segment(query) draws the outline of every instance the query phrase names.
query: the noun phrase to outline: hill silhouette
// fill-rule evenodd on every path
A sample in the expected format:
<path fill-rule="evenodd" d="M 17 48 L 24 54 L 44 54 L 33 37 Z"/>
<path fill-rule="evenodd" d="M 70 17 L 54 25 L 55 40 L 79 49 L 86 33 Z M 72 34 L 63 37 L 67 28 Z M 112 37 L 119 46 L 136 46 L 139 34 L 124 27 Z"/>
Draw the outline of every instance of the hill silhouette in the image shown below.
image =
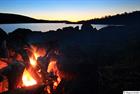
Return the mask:
<path fill-rule="evenodd" d="M 122 25 L 139 25 L 140 23 L 140 11 L 134 11 L 130 13 L 128 13 L 126 12 L 121 14 L 117 14 L 112 16 L 108 15 L 110 16 L 101 17 L 103 18 L 98 18 L 87 20 L 80 21 L 76 22 L 72 22 L 63 20 L 64 21 L 56 20 L 47 20 L 37 19 L 21 15 L 15 14 L 4 13 L 0 13 L 0 24 L 13 23 L 60 23 L 75 24 L 81 24 L 85 23 L 96 24 L 107 24 Z"/>
<path fill-rule="evenodd" d="M 69 21 L 58 21 L 52 20 L 54 21 L 49 20 L 45 20 L 37 19 L 25 16 L 16 14 L 4 13 L 0 13 L 0 24 L 13 23 L 66 23 Z"/>
<path fill-rule="evenodd" d="M 133 11 L 135 12 L 128 13 L 126 12 L 121 14 L 117 14 L 112 16 L 106 16 L 101 18 L 97 18 L 85 21 L 80 21 L 76 23 L 85 23 L 86 22 L 92 24 L 112 24 L 116 25 L 114 24 L 123 25 L 133 25 L 140 24 L 140 11 Z"/>

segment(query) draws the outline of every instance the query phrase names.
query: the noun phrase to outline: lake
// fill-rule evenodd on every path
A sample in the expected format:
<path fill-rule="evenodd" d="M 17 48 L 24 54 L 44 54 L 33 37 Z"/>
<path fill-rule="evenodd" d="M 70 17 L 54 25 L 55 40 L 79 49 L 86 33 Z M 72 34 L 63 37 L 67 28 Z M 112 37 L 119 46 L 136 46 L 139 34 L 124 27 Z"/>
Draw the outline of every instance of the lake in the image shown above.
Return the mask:
<path fill-rule="evenodd" d="M 82 24 L 72 24 L 58 23 L 27 23 L 25 24 L 0 24 L 0 28 L 1 28 L 8 33 L 13 31 L 18 28 L 22 28 L 31 29 L 33 31 L 40 31 L 45 32 L 51 30 L 57 30 L 58 28 L 62 29 L 63 27 L 67 27 L 71 26 L 74 27 L 79 26 L 81 29 Z M 102 28 L 107 26 L 108 25 L 104 25 L 92 24 L 92 26 L 98 30 Z"/>

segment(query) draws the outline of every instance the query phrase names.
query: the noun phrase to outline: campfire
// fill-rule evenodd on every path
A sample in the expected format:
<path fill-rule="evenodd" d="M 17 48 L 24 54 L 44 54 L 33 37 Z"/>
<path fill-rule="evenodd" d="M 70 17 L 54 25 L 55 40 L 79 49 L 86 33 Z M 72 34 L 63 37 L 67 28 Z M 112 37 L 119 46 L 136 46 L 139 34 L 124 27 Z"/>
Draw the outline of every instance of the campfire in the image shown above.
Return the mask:
<path fill-rule="evenodd" d="M 63 78 L 59 70 L 58 66 L 59 64 L 57 58 L 56 58 L 59 54 L 58 50 L 52 50 L 47 52 L 47 48 L 46 50 L 45 48 L 32 45 L 29 46 L 31 47 L 24 47 L 24 50 L 27 54 L 28 59 L 25 59 L 23 54 L 19 53 L 17 53 L 14 51 L 10 49 L 9 48 L 8 58 L 1 58 L 0 60 L 0 64 L 1 74 L 3 74 L 4 75 L 0 75 L 2 77 L 3 81 L 1 81 L 0 86 L 0 93 L 11 90 L 26 88 L 28 88 L 36 86 L 44 86 L 44 90 L 45 94 L 50 94 L 54 93 L 61 82 L 62 78 Z M 5 74 L 5 71 L 9 70 L 9 68 L 15 68 L 15 74 L 14 73 L 10 75 Z M 10 83 L 9 80 L 13 80 L 12 79 L 18 80 Z M 15 65 L 19 67 L 14 67 L 15 66 Z M 18 74 L 17 76 L 16 74 L 17 72 Z M 17 63 L 12 63 L 15 62 Z M 12 69 L 12 70 L 13 71 L 14 69 Z M 14 76 L 16 77 L 13 77 Z"/>

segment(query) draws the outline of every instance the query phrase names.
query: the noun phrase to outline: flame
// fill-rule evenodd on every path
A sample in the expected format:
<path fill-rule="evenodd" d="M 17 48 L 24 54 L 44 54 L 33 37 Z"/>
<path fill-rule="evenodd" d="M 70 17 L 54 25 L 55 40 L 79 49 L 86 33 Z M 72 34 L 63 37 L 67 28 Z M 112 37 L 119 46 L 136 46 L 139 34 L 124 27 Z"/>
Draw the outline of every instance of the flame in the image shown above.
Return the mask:
<path fill-rule="evenodd" d="M 35 56 L 32 56 L 28 59 L 30 60 L 30 64 L 34 67 L 38 66 L 37 65 L 37 60 L 33 57 Z"/>
<path fill-rule="evenodd" d="M 57 70 L 56 61 L 54 60 L 55 61 L 51 61 L 48 66 L 47 72 L 49 73 L 52 72 L 56 72 Z"/>
<path fill-rule="evenodd" d="M 0 69 L 7 67 L 9 65 L 7 63 L 1 60 L 0 61 Z"/>
<path fill-rule="evenodd" d="M 45 48 L 42 48 L 32 45 L 28 48 L 29 47 L 25 48 L 24 48 L 27 52 L 29 58 L 30 59 L 25 62 L 27 65 L 27 66 L 24 70 L 22 75 L 22 79 L 19 82 L 17 86 L 17 88 L 27 87 L 35 85 L 45 84 L 46 86 L 44 90 L 44 91 L 48 93 L 46 94 L 51 94 L 55 91 L 57 87 L 60 84 L 62 77 L 63 79 L 62 74 L 60 76 L 60 72 L 58 68 L 58 63 L 55 57 L 55 55 L 58 55 L 58 52 L 56 51 L 52 52 L 54 51 L 50 52 L 54 54 L 47 54 L 46 56 L 46 52 Z M 17 53 L 14 51 L 10 50 L 9 53 L 10 51 L 10 55 L 13 59 L 14 58 L 18 61 L 20 61 L 24 63 L 24 61 L 23 55 L 21 53 Z M 7 63 L 2 60 L 0 60 L 0 69 L 1 69 L 8 66 Z M 41 60 L 38 60 L 39 57 L 44 59 L 43 60 L 49 59 L 47 60 L 46 63 L 48 63 L 43 65 L 47 65 L 49 65 L 44 68 L 44 66 L 40 65 L 44 63 L 44 60 L 43 63 L 41 63 Z M 1 84 L 0 82 L 0 85 L 1 86 L 4 86 L 2 85 Z M 49 56 L 50 58 L 46 58 Z M 50 60 L 49 64 L 48 62 Z M 3 87 L 2 89 L 4 90 Z M 30 63 L 28 64 L 26 63 Z M 0 88 L 1 91 L 1 87 Z M 51 61 L 50 59 L 51 58 Z"/>
<path fill-rule="evenodd" d="M 22 54 L 17 54 L 16 56 L 16 60 L 19 61 L 24 61 L 22 56 L 20 55 Z"/>
<path fill-rule="evenodd" d="M 31 86 L 37 84 L 36 80 L 35 80 L 27 70 L 26 68 L 25 68 L 22 79 L 24 85 L 27 86 Z"/>
<path fill-rule="evenodd" d="M 2 82 L 0 82 L 0 94 L 3 92 L 8 91 L 8 80 L 6 79 Z"/>
<path fill-rule="evenodd" d="M 55 76 L 56 74 L 57 78 L 55 82 L 54 80 L 53 86 L 53 89 L 56 89 L 57 85 L 58 86 L 61 81 L 60 73 L 59 72 L 57 65 L 57 61 L 56 60 L 52 60 L 52 62 L 51 60 L 48 66 L 47 72 L 49 73 L 53 72 Z"/>
<path fill-rule="evenodd" d="M 38 75 L 37 72 L 38 71 L 36 67 L 38 63 L 37 61 L 38 57 L 42 56 L 42 57 L 46 54 L 46 50 L 43 48 L 39 48 L 35 46 L 31 45 L 31 48 L 27 48 L 29 57 L 30 69 L 31 71 L 32 69 L 33 73 L 30 72 L 32 71 L 28 72 L 30 71 L 27 71 L 27 69 L 25 69 L 23 74 L 22 79 L 24 86 L 31 86 L 37 84 L 38 80 L 41 80 L 37 77 L 40 77 L 39 73 Z M 33 76 L 32 78 L 31 73 Z"/>
<path fill-rule="evenodd" d="M 36 46 L 31 45 L 32 52 L 36 60 L 39 58 L 37 57 L 41 57 L 45 56 L 46 52 L 47 51 L 43 48 L 40 48 Z"/>
<path fill-rule="evenodd" d="M 39 48 L 35 46 L 31 45 L 31 50 L 30 48 L 31 56 L 29 57 L 30 63 L 33 67 L 36 67 L 37 65 L 37 60 L 40 56 L 41 57 L 45 56 L 46 52 L 47 51 L 43 48 Z"/>
<path fill-rule="evenodd" d="M 51 87 L 47 86 L 47 90 L 48 94 L 51 94 L 50 88 Z"/>

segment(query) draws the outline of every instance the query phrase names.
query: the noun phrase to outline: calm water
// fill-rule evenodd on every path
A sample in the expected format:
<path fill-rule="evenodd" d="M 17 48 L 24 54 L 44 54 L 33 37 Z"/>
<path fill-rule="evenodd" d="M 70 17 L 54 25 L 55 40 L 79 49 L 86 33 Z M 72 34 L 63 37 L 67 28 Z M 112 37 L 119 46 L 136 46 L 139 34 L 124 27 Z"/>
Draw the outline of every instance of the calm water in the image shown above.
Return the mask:
<path fill-rule="evenodd" d="M 0 28 L 1 28 L 8 33 L 9 32 L 11 32 L 18 28 L 22 28 L 31 29 L 33 31 L 40 31 L 45 32 L 51 30 L 57 30 L 58 28 L 62 29 L 63 27 L 67 27 L 71 26 L 74 27 L 79 26 L 81 29 L 81 24 L 72 24 L 58 23 L 31 23 L 27 24 L 0 24 Z M 98 25 L 92 24 L 92 25 L 95 29 L 95 26 L 98 30 L 102 28 L 108 26 L 106 25 Z"/>

